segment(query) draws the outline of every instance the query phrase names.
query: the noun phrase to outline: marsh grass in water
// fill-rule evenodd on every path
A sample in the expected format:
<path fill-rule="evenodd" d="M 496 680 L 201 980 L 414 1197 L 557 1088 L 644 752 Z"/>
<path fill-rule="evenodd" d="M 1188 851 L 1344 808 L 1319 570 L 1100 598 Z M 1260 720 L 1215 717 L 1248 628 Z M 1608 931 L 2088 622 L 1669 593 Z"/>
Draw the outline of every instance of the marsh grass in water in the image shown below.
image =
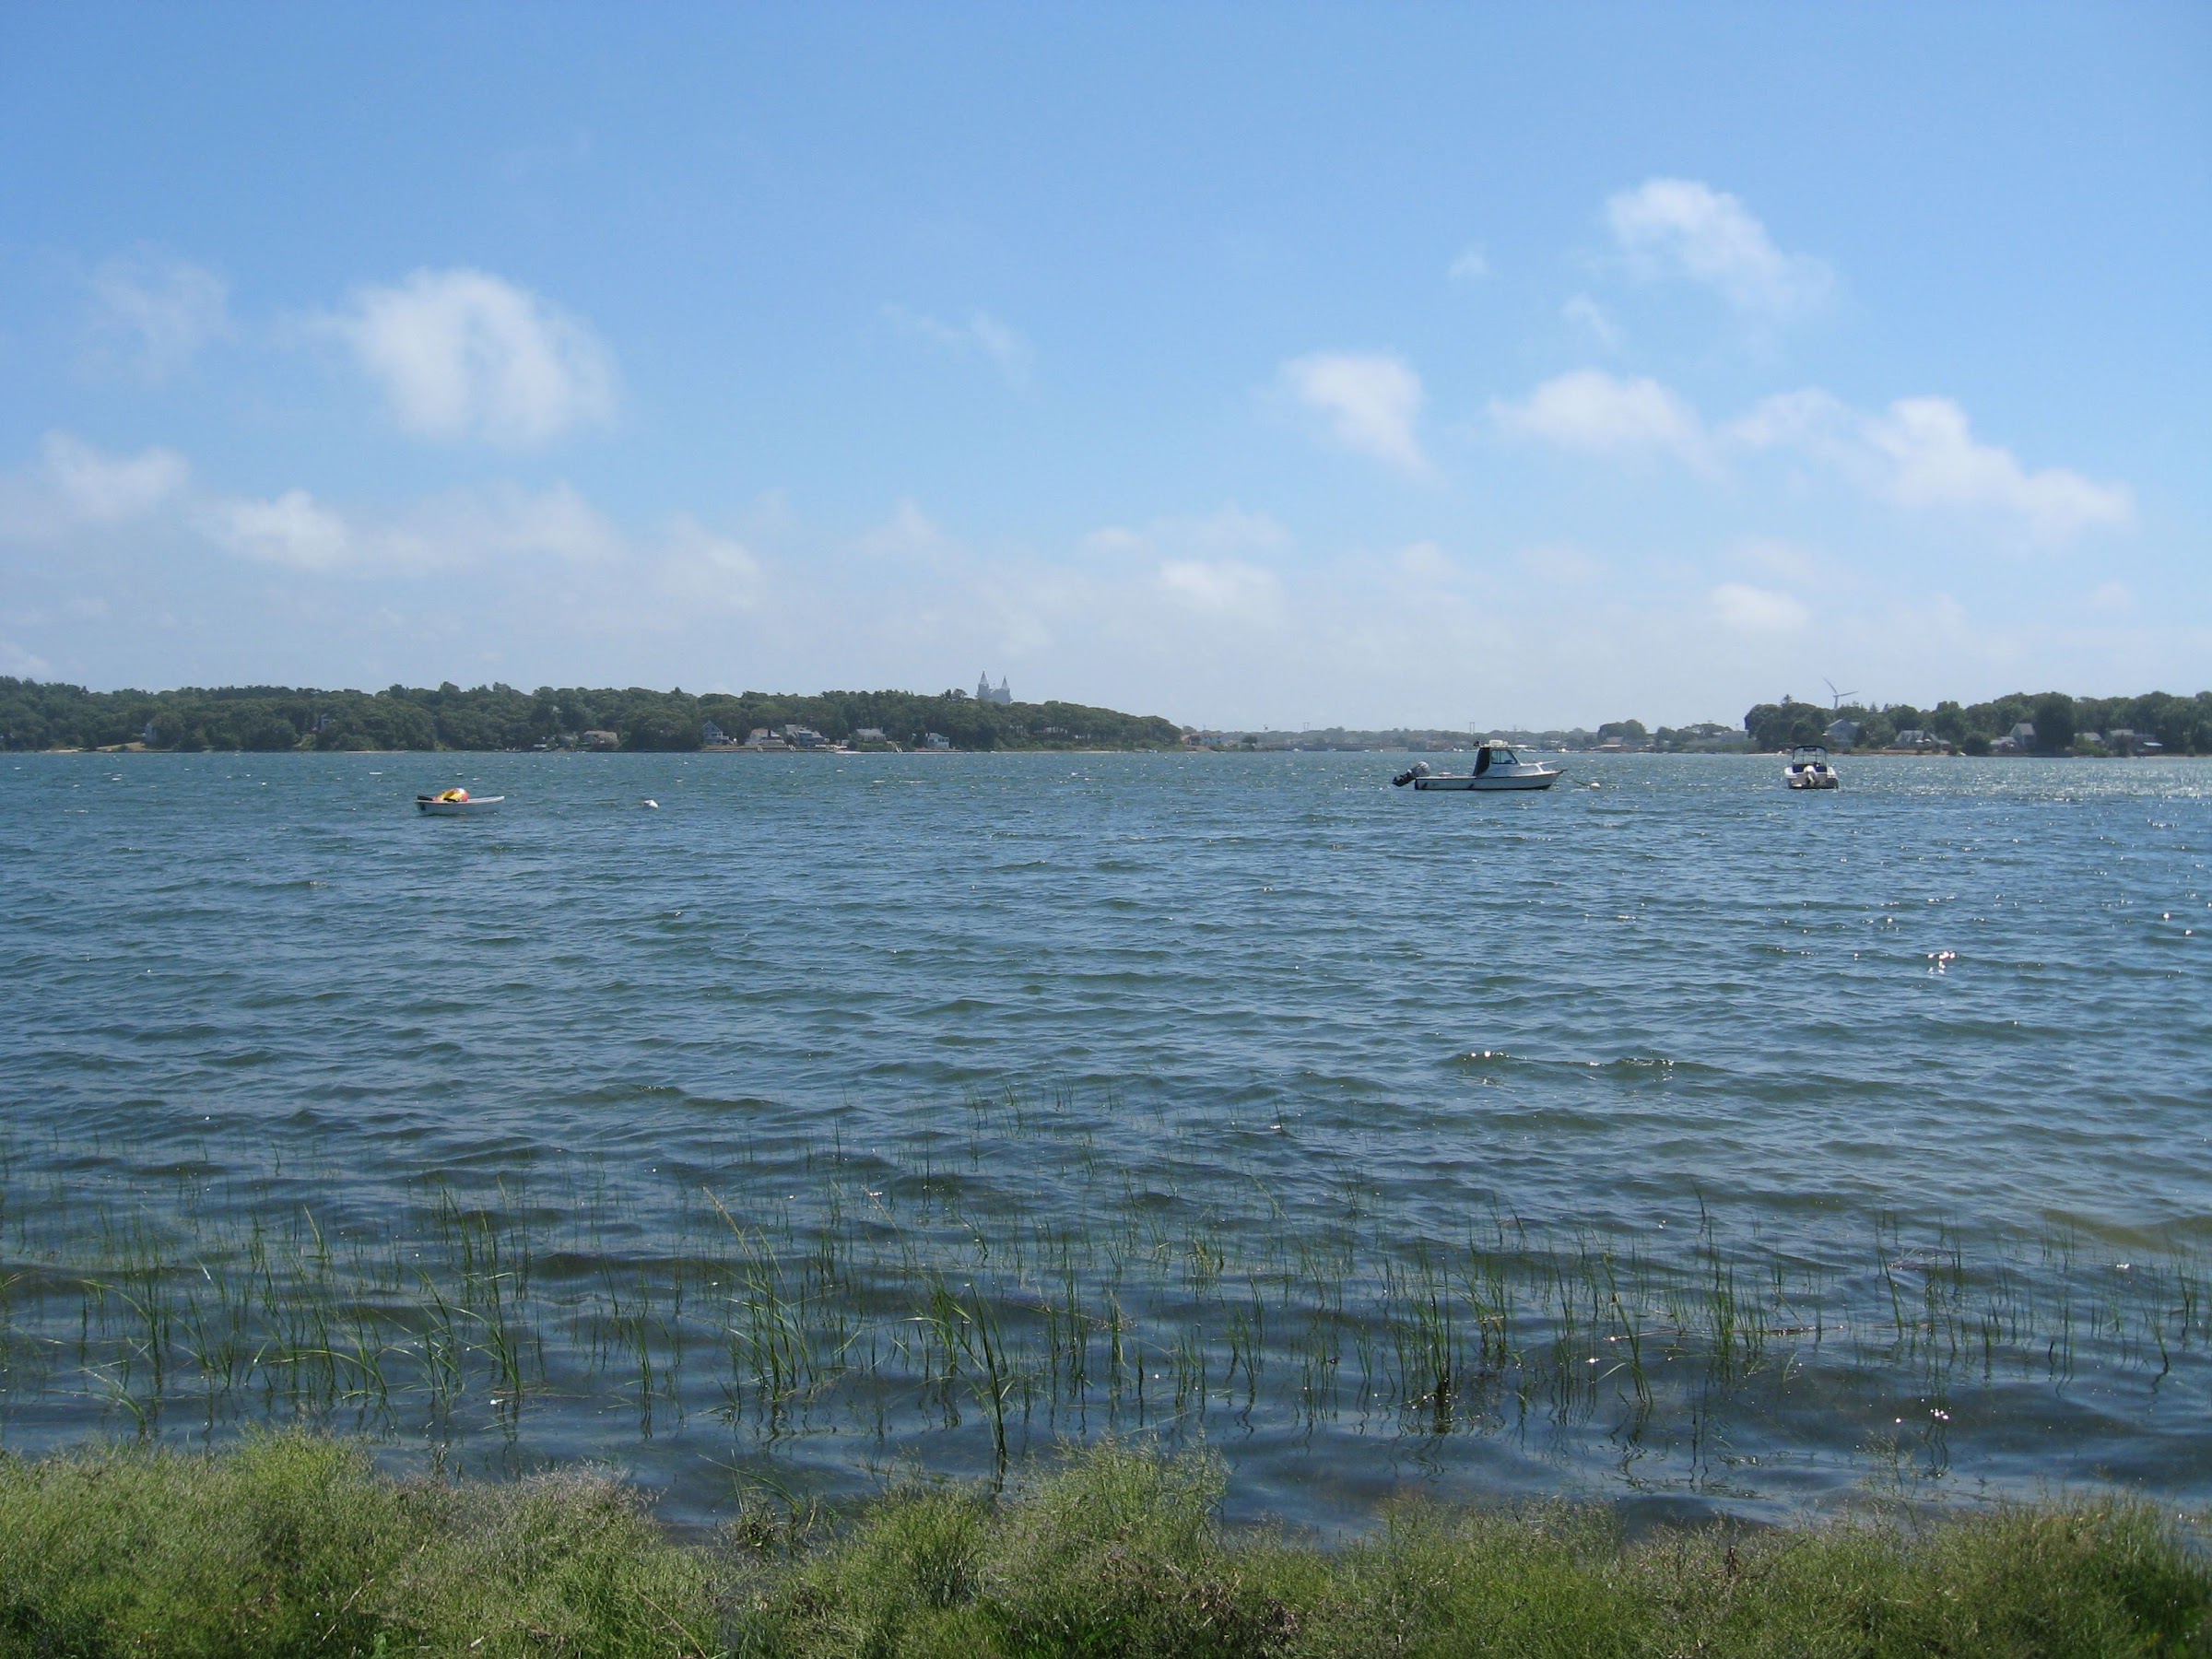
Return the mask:
<path fill-rule="evenodd" d="M 1205 1655 L 1221 1659 L 1383 1654 L 2037 1655 L 2055 1659 L 2205 1653 L 2212 1574 L 2142 1507 L 2000 1510 L 1915 1527 L 1846 1524 L 1759 1533 L 1714 1526 L 1625 1541 L 1605 1512 L 1552 1507 L 1521 1513 L 1401 1506 L 1359 1540 L 1327 1550 L 1220 1525 L 1223 1466 L 1200 1453 L 1165 1459 L 1111 1441 L 1016 1476 L 1004 1488 L 934 1486 L 892 1491 L 835 1524 L 818 1513 L 747 1515 L 709 1541 L 660 1532 L 635 1494 L 607 1478 L 569 1474 L 505 1484 L 395 1482 L 374 1474 L 359 1450 L 290 1432 L 210 1455 L 127 1446 L 34 1461 L 0 1457 L 0 1654 L 67 1654 L 538 1655 Z"/>
<path fill-rule="evenodd" d="M 1305 1184 L 1162 1124 L 1135 1124 L 1113 1153 L 1065 1099 L 1006 1093 L 890 1146 L 847 1146 L 841 1125 L 769 1153 L 740 1140 L 722 1166 L 671 1169 L 643 1188 L 582 1157 L 534 1156 L 491 1171 L 429 1171 L 370 1192 L 313 1159 L 221 1147 L 156 1171 L 120 1156 L 43 1157 L 34 1143 L 0 1147 L 0 1424 L 44 1444 L 85 1430 L 218 1440 L 247 1425 L 299 1423 L 443 1448 L 459 1438 L 517 1437 L 530 1424 L 588 1422 L 591 1436 L 666 1437 L 703 1419 L 766 1453 L 801 1437 L 843 1436 L 856 1463 L 909 1455 L 950 1432 L 1002 1472 L 1028 1447 L 1144 1429 L 1225 1442 L 1262 1426 L 1310 1434 L 1344 1427 L 1417 1443 L 1472 1433 L 1607 1444 L 1634 1481 L 1700 1481 L 1728 1425 L 1831 1410 L 1845 1398 L 1883 1430 L 1861 1449 L 1891 1470 L 1941 1477 L 1963 1405 L 1989 1389 L 2202 1389 L 2212 1319 L 2202 1263 L 2183 1250 L 2119 1264 L 2063 1232 L 1976 1235 L 1877 1218 L 1854 1243 L 1760 1237 L 1698 1206 L 1670 1231 L 1518 1217 L 1494 1204 L 1415 1211 L 1340 1176 Z"/>

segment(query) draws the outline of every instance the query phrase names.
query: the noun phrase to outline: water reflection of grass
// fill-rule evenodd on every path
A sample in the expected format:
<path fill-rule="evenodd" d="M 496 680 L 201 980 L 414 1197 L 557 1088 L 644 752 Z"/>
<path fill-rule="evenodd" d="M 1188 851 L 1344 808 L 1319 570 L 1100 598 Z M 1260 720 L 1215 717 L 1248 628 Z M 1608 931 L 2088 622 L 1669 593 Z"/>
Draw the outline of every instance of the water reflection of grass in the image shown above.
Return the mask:
<path fill-rule="evenodd" d="M 1853 1253 L 1735 1231 L 1705 1210 L 1671 1237 L 1492 1213 L 1437 1218 L 1338 1176 L 1301 1193 L 1273 1172 L 1160 1127 L 1109 1153 L 1089 1114 L 1017 1097 L 971 1103 L 963 1134 L 930 1133 L 890 1153 L 847 1148 L 841 1133 L 736 1154 L 724 1168 L 650 1194 L 583 1159 L 546 1159 L 488 1177 L 423 1174 L 374 1207 L 339 1171 L 268 1159 L 251 1180 L 210 1179 L 208 1159 L 159 1173 L 115 1159 L 96 1178 L 19 1146 L 0 1163 L 0 1407 L 18 1421 L 100 1418 L 150 1433 L 297 1418 L 385 1434 L 516 1433 L 527 1416 L 629 1402 L 641 1435 L 705 1411 L 761 1440 L 856 1424 L 892 1440 L 975 1423 L 1003 1467 L 1019 1432 L 1061 1436 L 1157 1425 L 1314 1428 L 1353 1422 L 1416 1438 L 1498 1431 L 1603 1433 L 1623 1447 L 1704 1439 L 1730 1413 L 1777 1416 L 1845 1391 L 1913 1401 L 1937 1456 L 1961 1390 L 2097 1378 L 2158 1387 L 2180 1366 L 2196 1372 L 2212 1327 L 2200 1262 L 2185 1252 L 2123 1265 L 2092 1258 L 2066 1233 L 1981 1235 L 1883 1220 Z"/>

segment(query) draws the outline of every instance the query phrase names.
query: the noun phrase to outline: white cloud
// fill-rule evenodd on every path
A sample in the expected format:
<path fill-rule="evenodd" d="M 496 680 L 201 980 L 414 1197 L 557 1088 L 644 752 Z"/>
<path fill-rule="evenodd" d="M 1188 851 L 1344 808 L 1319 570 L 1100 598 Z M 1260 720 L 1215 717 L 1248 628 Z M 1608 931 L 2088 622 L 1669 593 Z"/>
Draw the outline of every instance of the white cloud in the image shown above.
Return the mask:
<path fill-rule="evenodd" d="M 1284 526 L 1271 515 L 1248 511 L 1233 503 L 1206 514 L 1160 517 L 1137 527 L 1106 526 L 1085 535 L 1080 544 L 1085 551 L 1120 560 L 1145 559 L 1210 560 L 1272 558 L 1288 549 L 1292 539 Z"/>
<path fill-rule="evenodd" d="M 937 552 L 948 547 L 948 540 L 941 530 L 912 499 L 901 499 L 888 520 L 861 536 L 858 545 L 863 552 L 878 556 L 908 556 Z"/>
<path fill-rule="evenodd" d="M 478 438 L 511 448 L 538 444 L 576 428 L 608 420 L 616 402 L 616 378 L 610 356 L 583 324 L 544 299 L 485 272 L 418 270 L 398 286 L 359 288 L 347 312 L 327 323 L 351 347 L 362 369 L 382 388 L 395 418 L 411 433 L 440 440 Z"/>
<path fill-rule="evenodd" d="M 567 483 L 558 483 L 535 493 L 510 484 L 454 491 L 426 500 L 383 525 L 380 536 L 381 561 L 399 569 L 433 570 L 484 562 L 495 559 L 543 559 L 571 566 L 615 564 L 630 551 L 626 535 Z"/>
<path fill-rule="evenodd" d="M 994 365 L 1009 384 L 1018 388 L 1028 384 L 1033 364 L 1032 349 L 1018 333 L 983 310 L 973 310 L 964 323 L 951 324 L 897 304 L 887 304 L 882 314 L 908 333 L 956 350 L 978 352 Z"/>
<path fill-rule="evenodd" d="M 1790 595 L 1741 583 L 1729 582 L 1714 587 L 1708 597 L 1714 615 L 1724 627 L 1742 632 L 1759 634 L 1789 633 L 1802 630 L 1811 619 L 1806 605 Z"/>
<path fill-rule="evenodd" d="M 1152 545 L 1144 535 L 1123 526 L 1108 525 L 1088 533 L 1080 538 L 1079 546 L 1085 553 L 1117 559 L 1150 552 Z"/>
<path fill-rule="evenodd" d="M 1817 309 L 1831 293 L 1835 281 L 1828 266 L 1818 259 L 1782 252 L 1759 219 L 1735 197 L 1694 180 L 1653 178 L 1634 190 L 1614 195 L 1606 206 L 1606 221 L 1634 272 L 1648 277 L 1678 276 L 1710 285 L 1739 310 L 1783 319 Z"/>
<path fill-rule="evenodd" d="M 79 522 L 106 524 L 146 516 L 176 497 L 189 480 L 190 467 L 181 455 L 161 447 L 149 448 L 134 456 L 110 458 L 71 435 L 50 431 L 41 441 L 41 473 L 69 514 Z"/>
<path fill-rule="evenodd" d="M 688 613 L 754 610 L 761 601 L 765 574 L 761 561 L 739 541 L 711 531 L 688 515 L 680 515 L 671 523 L 657 549 L 658 588 Z"/>
<path fill-rule="evenodd" d="M 1509 434 L 1535 438 L 1569 449 L 1604 455 L 1664 451 L 1700 465 L 1707 462 L 1707 438 L 1698 415 L 1664 385 L 1648 378 L 1623 379 L 1596 369 L 1570 372 L 1541 383 L 1520 404 L 1492 401 L 1489 413 L 1500 429 Z"/>
<path fill-rule="evenodd" d="M 1648 378 L 1623 379 L 1597 370 L 1581 370 L 1542 382 L 1519 403 L 1493 400 L 1489 414 L 1499 431 L 1593 454 L 1668 453 L 1710 473 L 1728 452 L 1793 452 L 1829 469 L 1856 488 L 1903 509 L 1977 510 L 2011 519 L 2037 541 L 2060 542 L 2095 526 L 2123 526 L 2134 521 L 2134 496 L 2124 484 L 2095 482 L 2068 468 L 2026 469 L 2008 450 L 1978 441 L 1959 406 L 1940 396 L 1900 399 L 1877 415 L 1855 410 L 1824 391 L 1812 387 L 1770 397 L 1711 433 L 1697 412 L 1669 389 Z"/>
<path fill-rule="evenodd" d="M 1481 280 L 1489 274 L 1490 267 L 1485 255 L 1477 249 L 1471 247 L 1461 252 L 1451 264 L 1448 274 L 1453 283 L 1469 284 Z"/>
<path fill-rule="evenodd" d="M 1280 609 L 1282 596 L 1279 581 L 1271 571 L 1238 559 L 1211 560 L 1171 560 L 1160 566 L 1159 583 L 1172 598 L 1190 609 L 1206 615 L 1233 618 L 1250 622 L 1272 619 Z"/>
<path fill-rule="evenodd" d="M 1724 428 L 1723 436 L 1731 442 L 1753 449 L 1794 448 L 1818 459 L 1842 465 L 1851 459 L 1851 429 L 1856 418 L 1848 406 L 1820 388 L 1806 388 L 1767 397 Z"/>
<path fill-rule="evenodd" d="M 1282 579 L 1265 561 L 1288 551 L 1292 539 L 1278 520 L 1231 503 L 1207 514 L 1160 517 L 1135 527 L 1111 524 L 1082 536 L 1080 549 L 1101 561 L 1082 579 L 1086 586 L 1072 613 L 1077 617 L 1103 603 L 1128 606 L 1131 618 L 1157 618 L 1157 599 L 1164 594 L 1177 612 L 1202 617 L 1236 616 L 1252 622 L 1272 624 L 1281 614 L 1284 599 Z M 1148 581 L 1138 573 L 1150 565 Z"/>
<path fill-rule="evenodd" d="M 2009 451 L 1974 440 L 1965 413 L 1947 398 L 1924 397 L 1894 401 L 1884 415 L 1867 419 L 1861 428 L 1865 441 L 1888 465 L 1883 492 L 1903 506 L 1986 507 L 2017 518 L 2039 539 L 2061 540 L 2094 524 L 2125 524 L 2133 519 L 2133 494 L 2123 485 L 2101 485 L 2063 467 L 2027 472 Z"/>
<path fill-rule="evenodd" d="M 1586 333 L 1600 347 L 1606 350 L 1616 350 L 1623 339 L 1622 331 L 1604 309 L 1588 296 L 1577 294 L 1562 305 L 1561 315 L 1565 321 Z"/>
<path fill-rule="evenodd" d="M 394 513 L 346 512 L 320 502 L 304 490 L 293 489 L 271 500 L 220 496 L 202 503 L 193 517 L 203 535 L 225 550 L 242 558 L 311 572 L 356 576 L 424 575 L 504 560 L 540 559 L 569 567 L 618 565 L 634 554 L 634 543 L 565 483 L 535 493 L 508 484 L 454 491 L 418 501 Z"/>
<path fill-rule="evenodd" d="M 241 557 L 308 571 L 333 572 L 352 562 L 355 551 L 354 536 L 342 516 L 315 501 L 305 490 L 294 489 L 272 500 L 231 499 L 214 504 L 203 519 L 210 537 L 228 550 Z"/>
<path fill-rule="evenodd" d="M 91 275 L 93 365 L 125 367 L 152 382 L 163 380 L 186 367 L 205 345 L 234 336 L 227 308 L 228 286 L 216 273 L 184 261 L 148 255 L 109 260 Z"/>
<path fill-rule="evenodd" d="M 1299 403 L 1324 418 L 1329 436 L 1343 448 L 1374 457 L 1413 476 L 1427 476 L 1430 467 L 1415 430 L 1425 395 L 1418 374 L 1398 357 L 1377 353 L 1316 353 L 1288 361 L 1279 371 L 1280 382 Z"/>
<path fill-rule="evenodd" d="M 2038 541 L 2061 542 L 2096 525 L 2124 526 L 2134 520 L 2133 494 L 2124 484 L 2099 483 L 2064 467 L 2028 471 L 2009 450 L 1976 440 L 1965 412 L 1950 399 L 1930 396 L 1897 400 L 1879 415 L 1855 411 L 1819 389 L 1807 389 L 1768 398 L 1725 429 L 1726 438 L 1746 449 L 1791 449 L 1833 468 L 1855 485 L 1902 508 L 1982 510 L 2013 519 Z"/>

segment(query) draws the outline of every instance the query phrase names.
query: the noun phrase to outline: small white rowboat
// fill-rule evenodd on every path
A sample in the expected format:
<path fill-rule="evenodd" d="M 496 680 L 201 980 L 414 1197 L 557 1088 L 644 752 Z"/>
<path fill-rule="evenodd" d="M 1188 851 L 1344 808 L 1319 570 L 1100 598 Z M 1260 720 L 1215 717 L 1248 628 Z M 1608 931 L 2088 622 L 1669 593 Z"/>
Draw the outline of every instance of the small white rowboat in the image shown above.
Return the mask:
<path fill-rule="evenodd" d="M 453 817 L 474 816 L 496 812 L 503 801 L 504 796 L 477 797 L 468 795 L 465 791 L 453 790 L 433 795 L 419 794 L 415 798 L 419 813 L 428 816 Z"/>

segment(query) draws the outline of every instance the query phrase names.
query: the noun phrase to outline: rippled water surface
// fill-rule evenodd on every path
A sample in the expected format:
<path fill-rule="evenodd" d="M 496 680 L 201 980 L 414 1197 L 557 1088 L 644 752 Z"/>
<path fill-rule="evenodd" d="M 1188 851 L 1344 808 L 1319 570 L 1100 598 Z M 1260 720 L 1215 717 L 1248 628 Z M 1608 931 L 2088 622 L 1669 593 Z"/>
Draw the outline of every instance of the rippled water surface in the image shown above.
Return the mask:
<path fill-rule="evenodd" d="M 2212 1247 L 2212 763 L 1847 759 L 1839 794 L 1791 795 L 1771 758 L 1578 758 L 1548 794 L 1473 797 L 1392 791 L 1393 756 L 402 757 L 39 756 L 0 761 L 0 1430 L 18 1448 L 105 1431 L 192 1439 L 299 1416 L 471 1466 L 590 1455 L 632 1467 L 688 1519 L 720 1513 L 740 1488 L 864 1490 L 901 1467 L 982 1474 L 1062 1438 L 1119 1431 L 1207 1441 L 1231 1459 L 1242 1508 L 1333 1525 L 1413 1483 L 1457 1496 L 1574 1491 L 1657 1514 L 1778 1513 L 1875 1491 L 1942 1499 L 2106 1483 L 2212 1502 L 2206 1273 Z M 509 801 L 490 820 L 419 821 L 407 798 L 454 781 Z"/>

